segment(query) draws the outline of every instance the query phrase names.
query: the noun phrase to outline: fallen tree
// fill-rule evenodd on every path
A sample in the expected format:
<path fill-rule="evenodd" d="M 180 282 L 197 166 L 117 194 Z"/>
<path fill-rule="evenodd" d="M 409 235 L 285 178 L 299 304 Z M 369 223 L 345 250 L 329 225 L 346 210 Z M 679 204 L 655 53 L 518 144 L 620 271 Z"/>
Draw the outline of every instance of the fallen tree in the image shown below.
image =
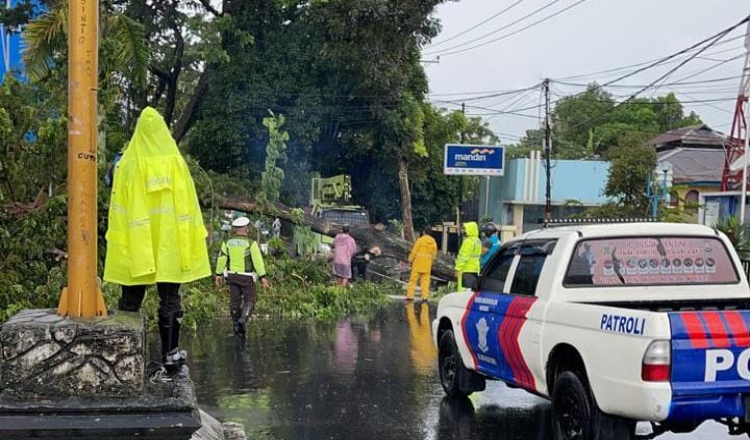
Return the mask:
<path fill-rule="evenodd" d="M 359 247 L 364 248 L 379 247 L 385 257 L 389 257 L 398 262 L 408 261 L 408 257 L 412 247 L 412 243 L 375 225 L 353 226 L 350 233 L 357 243 Z M 281 204 L 276 204 L 270 207 L 254 202 L 247 202 L 232 200 L 223 200 L 218 203 L 219 208 L 249 213 L 256 213 L 265 215 L 269 217 L 277 217 L 283 222 L 294 225 L 295 217 L 291 208 Z M 313 232 L 332 237 L 341 232 L 341 226 L 316 217 L 304 214 L 303 219 L 305 225 L 310 227 Z M 440 254 L 433 264 L 431 275 L 439 280 L 448 281 L 455 280 L 452 257 Z M 386 266 L 385 260 L 381 262 Z"/>

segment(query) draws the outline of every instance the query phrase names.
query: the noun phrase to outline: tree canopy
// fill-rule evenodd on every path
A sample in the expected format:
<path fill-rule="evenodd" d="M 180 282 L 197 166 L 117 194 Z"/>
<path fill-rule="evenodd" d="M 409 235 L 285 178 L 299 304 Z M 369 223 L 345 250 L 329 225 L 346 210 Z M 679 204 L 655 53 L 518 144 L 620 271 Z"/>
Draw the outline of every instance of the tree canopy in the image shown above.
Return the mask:
<path fill-rule="evenodd" d="M 591 83 L 583 93 L 561 97 L 555 104 L 552 113 L 553 134 L 552 138 L 553 154 L 557 159 L 582 159 L 594 157 L 606 157 L 609 150 L 619 144 L 623 138 L 637 135 L 646 140 L 661 133 L 682 127 L 701 124 L 701 118 L 694 112 L 686 115 L 682 104 L 673 93 L 655 98 L 637 98 L 626 101 L 620 101 L 596 83 Z M 531 149 L 542 149 L 544 134 L 542 130 L 531 130 L 510 150 L 511 157 L 525 157 Z"/>

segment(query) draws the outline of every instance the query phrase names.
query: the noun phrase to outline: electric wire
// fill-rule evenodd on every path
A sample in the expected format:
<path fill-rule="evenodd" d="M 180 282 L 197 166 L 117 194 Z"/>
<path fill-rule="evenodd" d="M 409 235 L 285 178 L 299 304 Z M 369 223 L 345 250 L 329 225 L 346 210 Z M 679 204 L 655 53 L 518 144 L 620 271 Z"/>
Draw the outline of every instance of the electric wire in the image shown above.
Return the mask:
<path fill-rule="evenodd" d="M 502 36 L 467 48 L 455 50 L 445 49 L 448 52 L 434 52 L 427 55 L 435 55 L 442 57 L 463 53 L 476 49 L 504 40 L 545 22 L 587 1 L 588 0 L 578 0 L 578 1 L 561 10 L 510 33 Z M 556 3 L 561 0 L 556 0 L 548 5 L 537 11 L 538 12 Z M 457 48 L 469 43 L 465 43 L 455 47 Z"/>
<path fill-rule="evenodd" d="M 430 49 L 442 45 L 446 43 L 462 36 L 472 31 L 477 29 L 487 23 L 509 11 L 520 4 L 526 0 L 517 0 L 517 1 L 504 9 L 470 28 L 463 31 L 444 40 L 435 43 L 430 45 Z"/>
<path fill-rule="evenodd" d="M 567 128 L 568 130 L 572 130 L 581 126 L 586 125 L 595 120 L 605 115 L 610 113 L 633 99 L 659 82 L 664 78 L 672 74 L 701 54 L 713 46 L 723 38 L 734 30 L 750 21 L 750 15 L 737 24 L 697 44 L 706 45 L 695 53 L 672 69 L 652 82 L 652 83 L 636 92 L 627 99 L 617 104 L 613 107 L 591 118 Z M 668 57 L 668 59 L 675 58 L 672 56 Z M 680 51 L 679 53 L 684 53 L 684 51 Z M 697 47 L 695 45 L 690 47 Z"/>
<path fill-rule="evenodd" d="M 558 3 L 563 0 L 553 0 L 552 2 L 545 5 L 520 18 L 489 33 L 459 44 L 443 49 L 432 51 L 428 49 L 424 54 L 427 55 L 432 55 L 454 50 L 459 48 L 482 40 L 505 30 L 533 16 Z"/>

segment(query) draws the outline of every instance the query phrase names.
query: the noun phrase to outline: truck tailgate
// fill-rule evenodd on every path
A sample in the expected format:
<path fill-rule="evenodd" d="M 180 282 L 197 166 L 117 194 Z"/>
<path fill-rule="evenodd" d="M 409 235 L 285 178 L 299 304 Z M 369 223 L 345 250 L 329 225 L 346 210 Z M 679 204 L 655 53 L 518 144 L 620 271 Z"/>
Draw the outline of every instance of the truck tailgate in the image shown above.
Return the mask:
<path fill-rule="evenodd" d="M 672 336 L 672 367 L 671 382 L 673 393 L 673 400 L 669 418 L 678 419 L 690 419 L 728 417 L 745 417 L 745 395 L 750 395 L 750 311 L 692 311 L 669 313 Z"/>

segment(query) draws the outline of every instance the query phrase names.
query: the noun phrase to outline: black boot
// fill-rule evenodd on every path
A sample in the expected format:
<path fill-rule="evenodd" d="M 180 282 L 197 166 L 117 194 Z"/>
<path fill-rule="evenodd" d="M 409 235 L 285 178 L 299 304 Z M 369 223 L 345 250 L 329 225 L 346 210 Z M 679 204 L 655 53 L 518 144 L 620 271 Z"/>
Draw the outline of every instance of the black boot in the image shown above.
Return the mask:
<path fill-rule="evenodd" d="M 169 316 L 159 316 L 159 324 L 160 336 L 162 344 L 162 360 L 168 374 L 173 375 L 179 371 L 181 367 L 186 361 L 187 352 L 178 349 L 179 343 L 180 329 L 182 321 L 183 312 L 181 311 Z"/>

